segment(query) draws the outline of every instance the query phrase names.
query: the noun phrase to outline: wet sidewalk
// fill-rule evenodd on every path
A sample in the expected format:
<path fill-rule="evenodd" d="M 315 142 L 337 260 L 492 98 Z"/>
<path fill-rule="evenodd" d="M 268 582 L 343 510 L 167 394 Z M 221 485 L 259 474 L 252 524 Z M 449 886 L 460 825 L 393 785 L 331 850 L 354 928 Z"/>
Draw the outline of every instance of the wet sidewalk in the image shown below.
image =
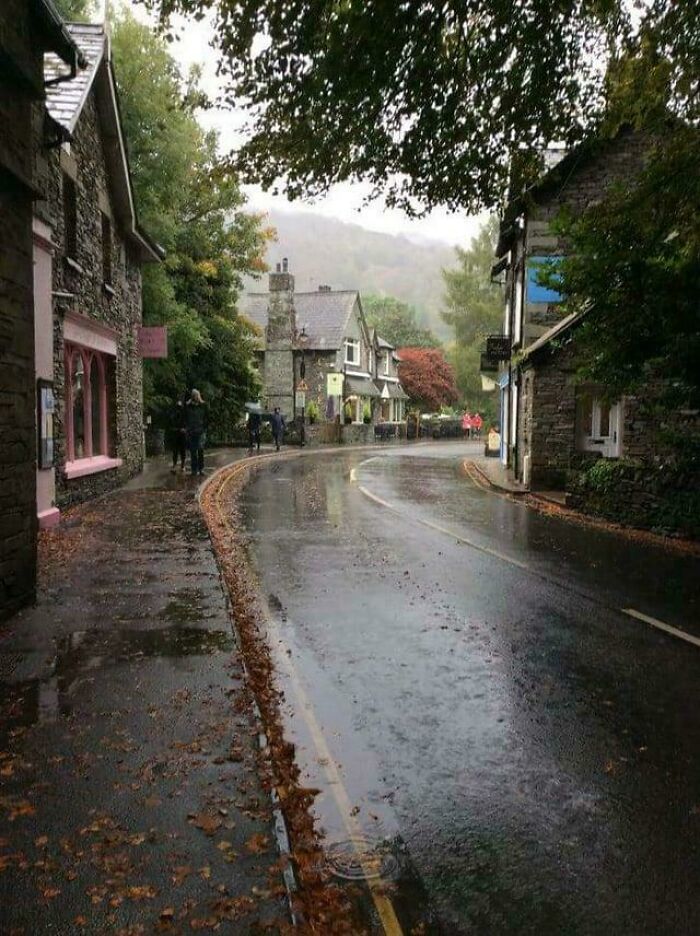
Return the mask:
<path fill-rule="evenodd" d="M 0 632 L 0 930 L 3 934 L 94 933 L 277 932 L 288 921 L 287 908 L 257 732 L 219 574 L 192 480 L 174 476 L 170 489 L 158 481 L 157 464 L 145 489 L 123 491 L 68 512 L 58 530 L 45 535 L 40 548 L 41 581 L 38 605 L 16 616 Z"/>

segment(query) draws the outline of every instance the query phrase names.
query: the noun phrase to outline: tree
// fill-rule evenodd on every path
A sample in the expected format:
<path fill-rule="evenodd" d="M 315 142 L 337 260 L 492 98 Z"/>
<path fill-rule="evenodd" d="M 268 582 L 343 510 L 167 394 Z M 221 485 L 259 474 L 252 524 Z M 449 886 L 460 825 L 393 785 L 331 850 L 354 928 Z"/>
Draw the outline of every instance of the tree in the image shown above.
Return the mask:
<path fill-rule="evenodd" d="M 582 324 L 576 335 L 577 354 L 586 377 L 604 385 L 612 398 L 644 388 L 656 375 L 666 378 L 664 394 L 668 407 L 684 404 L 694 409 L 700 406 L 700 216 L 700 175 L 697 169 L 698 131 L 690 127 L 670 128 L 663 140 L 653 151 L 647 165 L 633 185 L 614 189 L 605 200 L 577 217 L 564 215 L 558 221 L 559 230 L 569 240 L 570 250 L 557 271 L 561 278 L 558 288 L 565 294 L 565 311 L 585 312 Z"/>
<path fill-rule="evenodd" d="M 454 329 L 455 341 L 448 347 L 447 356 L 455 371 L 457 385 L 463 402 L 469 409 L 476 409 L 491 418 L 496 416 L 494 394 L 483 390 L 480 371 L 480 359 L 486 336 L 501 330 L 503 317 L 503 299 L 501 286 L 490 282 L 497 234 L 497 220 L 491 217 L 481 228 L 467 249 L 456 248 L 458 265 L 454 268 L 442 271 L 445 284 L 445 308 L 441 314 L 444 321 Z"/>
<path fill-rule="evenodd" d="M 394 346 L 429 347 L 440 347 L 440 342 L 430 330 L 422 328 L 418 325 L 416 311 L 414 307 L 392 296 L 367 295 L 361 299 L 369 326 L 376 329 L 379 336 L 383 338 Z"/>
<path fill-rule="evenodd" d="M 58 11 L 65 20 L 69 22 L 79 22 L 88 21 L 95 15 L 96 9 L 96 4 L 95 0 L 55 0 Z"/>
<path fill-rule="evenodd" d="M 401 383 L 411 400 L 423 409 L 430 411 L 439 411 L 442 407 L 454 404 L 459 398 L 452 367 L 447 362 L 441 350 L 436 348 L 418 348 L 406 347 L 399 349 L 399 375 Z"/>
<path fill-rule="evenodd" d="M 158 425 L 163 425 L 173 401 L 196 386 L 210 405 L 212 435 L 225 439 L 245 400 L 257 397 L 258 382 L 251 364 L 255 337 L 250 327 L 236 313 L 236 298 L 242 286 L 242 274 L 262 272 L 265 243 L 271 233 L 261 227 L 259 217 L 242 211 L 245 203 L 235 173 L 218 159 L 216 134 L 203 132 L 195 114 L 202 99 L 196 70 L 184 79 L 168 51 L 165 40 L 123 10 L 113 22 L 113 53 L 140 221 L 167 251 L 165 264 L 147 266 L 144 272 L 144 320 L 149 324 L 167 324 L 169 331 L 169 358 L 144 362 L 145 405 Z"/>
<path fill-rule="evenodd" d="M 440 313 L 443 320 L 454 329 L 457 343 L 466 346 L 481 342 L 485 336 L 500 328 L 503 316 L 503 304 L 502 291 L 499 285 L 491 282 L 491 270 L 493 265 L 498 229 L 497 219 L 493 216 L 483 225 L 466 250 L 458 247 L 456 251 L 458 262 L 456 268 L 442 271 L 445 284 L 445 309 Z"/>
<path fill-rule="evenodd" d="M 361 178 L 409 212 L 439 204 L 475 212 L 503 201 L 507 187 L 534 172 L 543 148 L 558 140 L 570 145 L 596 126 L 605 109 L 604 65 L 637 48 L 645 35 L 672 61 L 679 109 L 697 98 L 697 0 L 652 0 L 632 19 L 629 0 L 518 0 L 401 0 L 237 0 L 144 0 L 166 20 L 174 11 L 201 17 L 214 10 L 222 73 L 228 77 L 227 101 L 248 108 L 252 120 L 251 135 L 237 155 L 238 166 L 267 189 L 281 183 L 291 198 L 322 193 L 336 182 Z"/>

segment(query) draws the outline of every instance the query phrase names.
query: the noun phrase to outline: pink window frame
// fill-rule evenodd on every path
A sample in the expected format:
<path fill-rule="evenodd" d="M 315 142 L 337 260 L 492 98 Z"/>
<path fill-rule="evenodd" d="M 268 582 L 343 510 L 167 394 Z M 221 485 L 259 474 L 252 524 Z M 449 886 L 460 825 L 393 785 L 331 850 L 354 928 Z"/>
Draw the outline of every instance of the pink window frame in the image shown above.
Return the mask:
<path fill-rule="evenodd" d="M 82 358 L 84 381 L 83 404 L 84 452 L 78 461 L 99 456 L 109 457 L 108 408 L 106 370 L 106 354 L 77 344 L 67 342 L 65 346 L 66 425 L 66 460 L 68 464 L 76 462 L 73 411 L 73 388 L 74 364 L 78 357 Z M 92 396 L 95 391 L 99 394 L 100 426 L 99 452 L 93 452 L 92 415 Z M 97 388 L 92 387 L 92 361 L 97 360 L 98 380 Z"/>

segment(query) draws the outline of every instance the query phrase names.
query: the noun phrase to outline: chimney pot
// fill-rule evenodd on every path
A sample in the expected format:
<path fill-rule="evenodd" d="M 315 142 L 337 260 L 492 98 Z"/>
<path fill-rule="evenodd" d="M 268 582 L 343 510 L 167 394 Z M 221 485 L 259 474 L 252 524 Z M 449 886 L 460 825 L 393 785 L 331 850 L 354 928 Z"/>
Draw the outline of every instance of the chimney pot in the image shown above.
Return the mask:
<path fill-rule="evenodd" d="M 276 271 L 277 273 L 281 272 L 281 264 L 278 262 L 276 265 Z"/>
<path fill-rule="evenodd" d="M 288 271 L 288 258 L 284 257 L 282 261 L 282 272 L 287 273 Z"/>

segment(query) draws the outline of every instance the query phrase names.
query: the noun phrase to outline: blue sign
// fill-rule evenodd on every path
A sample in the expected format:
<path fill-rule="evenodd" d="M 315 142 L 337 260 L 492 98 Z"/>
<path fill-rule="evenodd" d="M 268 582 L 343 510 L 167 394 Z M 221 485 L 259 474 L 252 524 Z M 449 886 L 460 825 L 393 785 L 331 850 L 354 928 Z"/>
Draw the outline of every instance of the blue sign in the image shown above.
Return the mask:
<path fill-rule="evenodd" d="M 558 303 L 562 301 L 561 292 L 540 284 L 539 280 L 556 268 L 561 260 L 560 256 L 540 256 L 527 258 L 527 302 L 532 303 Z"/>

